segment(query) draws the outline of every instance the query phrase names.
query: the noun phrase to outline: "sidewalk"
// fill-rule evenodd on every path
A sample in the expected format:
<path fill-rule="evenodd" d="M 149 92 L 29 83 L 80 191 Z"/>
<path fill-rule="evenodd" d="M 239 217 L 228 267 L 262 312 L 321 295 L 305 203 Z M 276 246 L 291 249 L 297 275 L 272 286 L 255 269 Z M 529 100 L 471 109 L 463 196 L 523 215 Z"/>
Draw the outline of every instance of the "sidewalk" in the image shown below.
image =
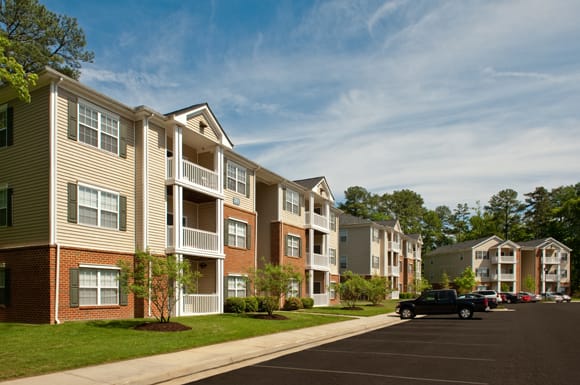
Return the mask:
<path fill-rule="evenodd" d="M 240 340 L 171 353 L 77 369 L 45 375 L 1 382 L 0 385 L 43 385 L 48 384 L 71 385 L 151 385 L 155 384 L 176 385 L 202 379 L 207 377 L 264 361 L 295 352 L 402 322 L 394 313 L 368 317 L 363 317 L 341 322 Z"/>

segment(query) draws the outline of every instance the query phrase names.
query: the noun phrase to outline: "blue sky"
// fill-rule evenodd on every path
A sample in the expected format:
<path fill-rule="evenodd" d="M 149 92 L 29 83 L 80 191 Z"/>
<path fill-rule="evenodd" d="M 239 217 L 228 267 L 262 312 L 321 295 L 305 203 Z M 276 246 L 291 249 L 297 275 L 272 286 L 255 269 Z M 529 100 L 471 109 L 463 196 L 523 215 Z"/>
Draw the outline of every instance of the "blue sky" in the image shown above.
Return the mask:
<path fill-rule="evenodd" d="M 40 0 L 49 10 L 75 17 L 86 34 L 89 48 L 95 52 L 95 63 L 83 66 L 81 82 L 130 106 L 146 105 L 164 114 L 199 102 L 208 102 L 239 153 L 290 180 L 325 175 L 338 201 L 349 186 L 361 186 L 376 194 L 409 188 L 421 195 L 429 209 L 444 204 L 454 208 L 458 203 L 485 204 L 493 194 L 510 187 L 522 195 L 542 185 L 548 189 L 580 182 L 580 1 L 488 1 L 407 1 L 205 0 L 175 1 L 125 0 L 109 1 Z"/>

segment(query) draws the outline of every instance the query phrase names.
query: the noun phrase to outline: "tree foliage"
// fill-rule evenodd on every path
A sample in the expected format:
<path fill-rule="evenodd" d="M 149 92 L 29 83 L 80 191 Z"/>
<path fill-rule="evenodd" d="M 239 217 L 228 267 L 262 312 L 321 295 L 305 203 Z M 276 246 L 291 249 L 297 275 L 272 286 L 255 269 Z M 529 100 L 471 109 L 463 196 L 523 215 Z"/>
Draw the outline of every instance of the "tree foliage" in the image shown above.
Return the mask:
<path fill-rule="evenodd" d="M 300 282 L 300 274 L 290 265 L 275 265 L 268 262 L 263 268 L 259 268 L 251 271 L 250 276 L 256 290 L 265 296 L 263 303 L 264 310 L 271 316 L 275 310 L 278 310 L 282 299 L 291 288 L 291 284 L 296 281 Z"/>
<path fill-rule="evenodd" d="M 390 292 L 387 279 L 385 277 L 377 276 L 373 276 L 367 283 L 367 287 L 366 294 L 368 299 L 373 305 L 377 305 L 384 301 Z"/>
<path fill-rule="evenodd" d="M 11 42 L 4 36 L 0 35 L 0 84 L 7 84 L 17 92 L 20 99 L 26 102 L 30 102 L 30 87 L 35 85 L 38 78 L 37 74 L 29 74 L 23 69 L 22 65 L 18 63 L 14 57 L 6 56 L 6 52 L 10 52 Z"/>
<path fill-rule="evenodd" d="M 471 266 L 467 266 L 462 273 L 462 274 L 454 279 L 454 283 L 457 287 L 458 293 L 466 293 L 471 292 L 477 283 L 475 273 L 472 269 Z"/>
<path fill-rule="evenodd" d="M 118 262 L 121 269 L 120 281 L 124 289 L 133 293 L 135 297 L 148 300 L 153 305 L 155 318 L 162 323 L 169 322 L 175 310 L 175 305 L 181 300 L 181 293 L 195 291 L 197 279 L 202 275 L 198 272 L 192 271 L 190 263 L 185 260 L 181 261 L 173 255 L 166 256 L 155 256 L 147 252 L 140 251 L 136 253 L 134 267 L 124 261 Z"/>
<path fill-rule="evenodd" d="M 94 58 L 93 52 L 86 50 L 86 39 L 83 30 L 79 27 L 76 19 L 65 15 L 60 15 L 50 11 L 36 0 L 0 0 L 0 34 L 11 43 L 5 52 L 5 56 L 14 60 L 21 66 L 25 74 L 33 74 L 38 72 L 47 65 L 73 78 L 78 79 L 80 75 L 81 62 L 92 62 Z"/>
<path fill-rule="evenodd" d="M 347 307 L 351 308 L 355 308 L 358 301 L 367 293 L 368 287 L 368 281 L 361 276 L 350 271 L 345 271 L 342 276 L 342 281 L 339 285 L 339 289 L 340 297 L 341 301 L 345 303 Z"/>

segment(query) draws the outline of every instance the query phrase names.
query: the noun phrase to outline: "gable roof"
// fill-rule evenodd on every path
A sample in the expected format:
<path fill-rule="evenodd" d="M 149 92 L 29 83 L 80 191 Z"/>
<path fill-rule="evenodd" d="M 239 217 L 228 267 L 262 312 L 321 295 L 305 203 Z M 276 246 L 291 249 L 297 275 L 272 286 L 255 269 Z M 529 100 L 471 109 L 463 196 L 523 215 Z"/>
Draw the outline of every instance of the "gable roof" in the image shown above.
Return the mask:
<path fill-rule="evenodd" d="M 374 222 L 368 219 L 362 218 L 346 213 L 342 213 L 339 218 L 340 224 L 341 225 L 360 225 L 365 224 L 370 225 L 374 224 Z"/>
<path fill-rule="evenodd" d="M 501 243 L 504 240 L 494 235 L 473 240 L 470 240 L 450 245 L 442 246 L 436 249 L 429 252 L 428 254 L 431 255 L 443 254 L 448 253 L 472 249 L 485 242 L 492 240 L 496 240 Z"/>
<path fill-rule="evenodd" d="M 551 237 L 546 237 L 548 238 L 544 238 L 527 241 L 522 242 L 518 242 L 522 249 L 530 250 L 537 249 L 545 248 L 552 244 L 554 244 L 569 251 L 573 250 L 562 243 Z"/>
<path fill-rule="evenodd" d="M 320 177 L 316 177 L 298 180 L 294 180 L 295 183 L 299 184 L 309 190 L 315 190 L 313 189 L 321 184 L 325 185 L 324 186 L 324 190 L 328 191 L 329 196 L 334 203 L 335 199 L 334 196 L 326 179 L 324 176 L 318 176 Z"/>
<path fill-rule="evenodd" d="M 165 114 L 169 118 L 171 118 L 184 124 L 190 119 L 196 115 L 203 114 L 210 124 L 215 133 L 217 127 L 217 129 L 216 136 L 221 139 L 221 144 L 228 148 L 232 149 L 234 146 L 232 142 L 218 120 L 216 116 L 211 109 L 208 103 L 199 103 Z"/>

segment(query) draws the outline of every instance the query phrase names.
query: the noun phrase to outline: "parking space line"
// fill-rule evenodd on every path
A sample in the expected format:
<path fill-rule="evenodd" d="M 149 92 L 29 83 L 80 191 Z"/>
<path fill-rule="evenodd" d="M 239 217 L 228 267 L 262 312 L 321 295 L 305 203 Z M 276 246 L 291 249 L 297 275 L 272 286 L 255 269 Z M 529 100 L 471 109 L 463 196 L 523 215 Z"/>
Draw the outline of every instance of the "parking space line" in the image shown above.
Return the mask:
<path fill-rule="evenodd" d="M 378 377 L 412 381 L 431 382 L 455 384 L 478 385 L 489 385 L 489 383 L 444 379 L 421 377 L 399 376 L 395 375 L 350 371 L 332 370 L 318 369 L 312 369 L 295 367 L 291 367 L 268 365 L 254 365 L 254 367 L 270 369 L 285 370 L 325 373 L 338 374 L 352 375 L 372 377 Z"/>
<path fill-rule="evenodd" d="M 414 354 L 400 353 L 378 352 L 363 352 L 355 351 L 357 352 L 342 350 L 320 349 L 310 349 L 310 351 L 326 352 L 331 353 L 360 354 L 395 356 L 418 358 L 440 359 L 451 360 L 476 361 L 493 362 L 497 361 L 495 359 L 485 358 L 474 358 L 466 357 L 450 356 L 428 355 Z"/>
<path fill-rule="evenodd" d="M 359 338 L 360 340 L 365 341 L 388 342 L 391 344 L 406 344 L 410 343 L 415 344 L 435 344 L 439 345 L 460 346 L 474 346 L 491 347 L 500 345 L 501 344 L 483 343 L 465 343 L 445 342 L 435 341 L 413 340 L 399 340 L 387 339 L 365 338 Z"/>

